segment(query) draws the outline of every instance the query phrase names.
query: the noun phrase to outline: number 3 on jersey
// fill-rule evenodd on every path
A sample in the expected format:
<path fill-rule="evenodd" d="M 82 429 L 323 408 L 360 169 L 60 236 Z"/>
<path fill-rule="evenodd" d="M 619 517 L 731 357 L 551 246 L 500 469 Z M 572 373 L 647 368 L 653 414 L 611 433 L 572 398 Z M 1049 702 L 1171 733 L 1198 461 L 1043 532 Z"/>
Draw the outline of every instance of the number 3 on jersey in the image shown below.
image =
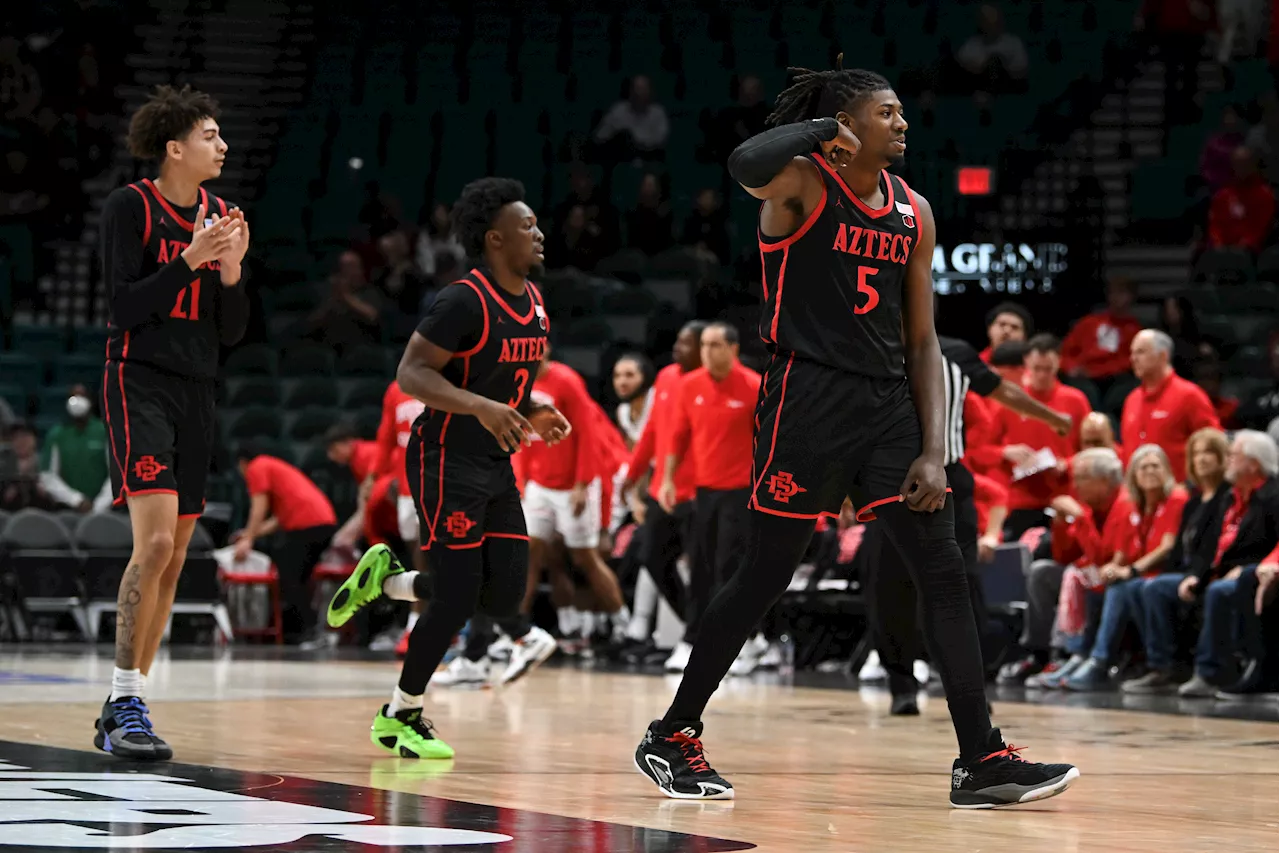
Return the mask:
<path fill-rule="evenodd" d="M 181 290 L 177 296 L 174 306 L 169 316 L 173 318 L 195 321 L 199 320 L 200 279 L 196 278 L 186 287 Z M 190 293 L 190 307 L 189 311 L 183 307 L 188 297 Z"/>
<path fill-rule="evenodd" d="M 516 370 L 514 377 L 518 385 L 516 392 L 514 397 L 508 401 L 508 405 L 514 408 L 518 408 L 524 397 L 529 379 L 529 371 L 523 367 Z"/>

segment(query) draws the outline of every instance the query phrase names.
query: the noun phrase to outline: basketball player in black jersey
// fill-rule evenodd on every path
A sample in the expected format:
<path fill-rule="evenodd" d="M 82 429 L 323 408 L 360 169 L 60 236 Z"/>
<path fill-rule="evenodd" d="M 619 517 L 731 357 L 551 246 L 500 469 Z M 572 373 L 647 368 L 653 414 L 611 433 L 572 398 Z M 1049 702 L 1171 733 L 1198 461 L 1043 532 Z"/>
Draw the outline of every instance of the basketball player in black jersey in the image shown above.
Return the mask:
<path fill-rule="evenodd" d="M 241 265 L 249 243 L 249 229 L 242 212 L 200 187 L 219 176 L 228 147 L 219 134 L 217 102 L 199 91 L 161 86 L 131 119 L 127 143 L 135 157 L 158 162 L 158 176 L 114 190 L 104 204 L 101 232 L 101 262 L 110 315 L 103 393 L 103 413 L 108 429 L 111 479 L 117 505 L 128 505 L 134 545 L 119 588 L 112 691 L 96 725 L 95 746 L 123 758 L 171 759 L 172 749 L 154 733 L 144 701 L 145 681 L 167 623 L 195 521 L 203 512 L 205 483 L 213 445 L 215 389 L 220 345 L 233 345 L 243 336 L 249 316 Z"/>
<path fill-rule="evenodd" d="M 708 765 L 700 740 L 704 707 L 760 618 L 785 590 L 814 530 L 815 517 L 837 514 L 847 494 L 865 519 L 875 516 L 911 573 L 919 594 L 925 640 L 941 674 L 959 745 L 951 782 L 951 802 L 956 807 L 981 808 L 1025 802 L 1061 793 L 1079 774 L 1072 766 L 1022 762 L 991 725 L 985 700 L 981 654 L 944 474 L 944 405 L 942 360 L 933 320 L 931 262 L 935 239 L 933 215 L 926 200 L 884 169 L 903 159 L 907 125 L 900 102 L 885 78 L 859 69 L 816 72 L 793 68 L 794 84 L 779 95 L 769 130 L 739 145 L 729 159 L 730 174 L 762 203 L 758 233 L 765 275 L 760 333 L 772 355 L 758 399 L 752 521 L 742 565 L 711 603 L 674 701 L 663 718 L 652 723 L 635 754 L 636 766 L 673 798 L 729 799 L 734 789 Z"/>
<path fill-rule="evenodd" d="M 375 746 L 405 758 L 451 758 L 454 751 L 435 736 L 432 725 L 422 717 L 423 692 L 454 636 L 479 608 L 516 641 L 506 679 L 545 660 L 555 648 L 554 638 L 518 617 L 527 577 L 528 535 L 510 457 L 535 432 L 553 445 L 568 435 L 571 426 L 555 408 L 531 402 L 530 391 L 547 346 L 549 324 L 541 294 L 527 276 L 541 270 L 543 237 L 518 181 L 490 177 L 467 184 L 453 209 L 454 230 L 467 254 L 482 263 L 441 291 L 407 346 L 396 376 L 402 390 L 426 404 L 407 447 L 405 472 L 418 508 L 421 538 L 433 569 L 433 584 L 417 572 L 406 572 L 386 546 L 370 548 L 331 602 L 327 621 L 336 628 L 381 594 L 401 600 L 430 600 L 412 632 L 399 683 L 390 702 L 376 713 L 370 735 Z"/>

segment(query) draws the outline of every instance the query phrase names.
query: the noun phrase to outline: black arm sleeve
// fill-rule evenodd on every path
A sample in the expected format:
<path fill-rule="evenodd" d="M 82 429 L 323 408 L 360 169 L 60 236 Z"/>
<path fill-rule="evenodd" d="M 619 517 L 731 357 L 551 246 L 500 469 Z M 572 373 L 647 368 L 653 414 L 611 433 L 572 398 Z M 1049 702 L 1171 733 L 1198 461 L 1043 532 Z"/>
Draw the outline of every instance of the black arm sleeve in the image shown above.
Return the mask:
<path fill-rule="evenodd" d="M 433 344 L 451 353 L 463 352 L 476 345 L 485 331 L 485 315 L 478 295 L 467 284 L 454 284 L 445 287 L 436 298 L 417 328 L 417 333 Z"/>
<path fill-rule="evenodd" d="M 828 117 L 776 127 L 748 139 L 739 145 L 730 155 L 727 166 L 732 177 L 744 187 L 753 188 L 763 187 L 781 172 L 794 157 L 810 153 L 821 142 L 837 138 L 839 126 L 836 119 Z"/>
<path fill-rule="evenodd" d="M 142 278 L 145 222 L 145 208 L 142 198 L 132 189 L 126 187 L 117 190 L 109 195 L 104 206 L 101 224 L 101 264 L 111 309 L 112 322 L 119 328 L 130 329 L 166 313 L 173 305 L 178 294 L 191 280 L 193 273 L 181 255 L 152 274 Z"/>
<path fill-rule="evenodd" d="M 976 350 L 963 340 L 940 336 L 939 341 L 944 358 L 953 363 L 970 381 L 970 387 L 978 395 L 986 397 L 993 393 L 1001 384 L 1002 378 L 982 361 Z"/>
<path fill-rule="evenodd" d="M 246 288 L 247 269 L 242 266 L 241 278 L 237 284 L 231 287 L 219 286 L 218 293 L 218 324 L 220 340 L 224 346 L 231 346 L 239 342 L 247 329 L 249 313 L 249 301 Z"/>

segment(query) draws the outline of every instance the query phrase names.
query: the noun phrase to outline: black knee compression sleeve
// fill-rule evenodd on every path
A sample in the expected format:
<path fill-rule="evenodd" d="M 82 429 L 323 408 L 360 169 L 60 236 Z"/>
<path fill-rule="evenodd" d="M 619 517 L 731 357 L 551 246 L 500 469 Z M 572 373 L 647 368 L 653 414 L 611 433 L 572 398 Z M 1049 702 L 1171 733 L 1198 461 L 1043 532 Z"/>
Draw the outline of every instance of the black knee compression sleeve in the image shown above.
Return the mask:
<path fill-rule="evenodd" d="M 429 604 L 412 631 L 400 678 L 400 689 L 411 696 L 423 693 L 431 675 L 439 665 L 453 638 L 475 611 L 483 576 L 483 561 L 481 549 L 450 550 L 440 547 L 432 552 L 433 582 Z"/>

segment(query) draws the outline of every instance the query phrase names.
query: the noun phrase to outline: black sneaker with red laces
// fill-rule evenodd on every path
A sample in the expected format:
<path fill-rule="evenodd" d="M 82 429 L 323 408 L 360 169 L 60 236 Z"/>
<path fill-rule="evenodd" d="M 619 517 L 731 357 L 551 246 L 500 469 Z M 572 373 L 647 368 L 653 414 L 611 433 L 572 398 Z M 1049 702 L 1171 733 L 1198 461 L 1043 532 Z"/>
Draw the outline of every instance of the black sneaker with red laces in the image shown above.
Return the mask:
<path fill-rule="evenodd" d="M 635 754 L 635 763 L 638 769 L 658 785 L 666 796 L 676 799 L 703 800 L 725 800 L 734 798 L 734 790 L 731 784 L 714 771 L 707 762 L 704 749 L 699 739 L 703 729 L 702 722 L 684 722 L 672 724 L 657 720 L 651 723 Z"/>
<path fill-rule="evenodd" d="M 1066 790 L 1080 775 L 1077 768 L 1068 764 L 1046 764 L 1030 763 L 1016 754 L 1024 748 L 1006 745 L 998 729 L 992 729 L 987 744 L 991 752 L 967 762 L 957 759 L 953 764 L 950 802 L 953 807 L 967 809 L 986 809 L 1027 803 L 1055 796 Z"/>

